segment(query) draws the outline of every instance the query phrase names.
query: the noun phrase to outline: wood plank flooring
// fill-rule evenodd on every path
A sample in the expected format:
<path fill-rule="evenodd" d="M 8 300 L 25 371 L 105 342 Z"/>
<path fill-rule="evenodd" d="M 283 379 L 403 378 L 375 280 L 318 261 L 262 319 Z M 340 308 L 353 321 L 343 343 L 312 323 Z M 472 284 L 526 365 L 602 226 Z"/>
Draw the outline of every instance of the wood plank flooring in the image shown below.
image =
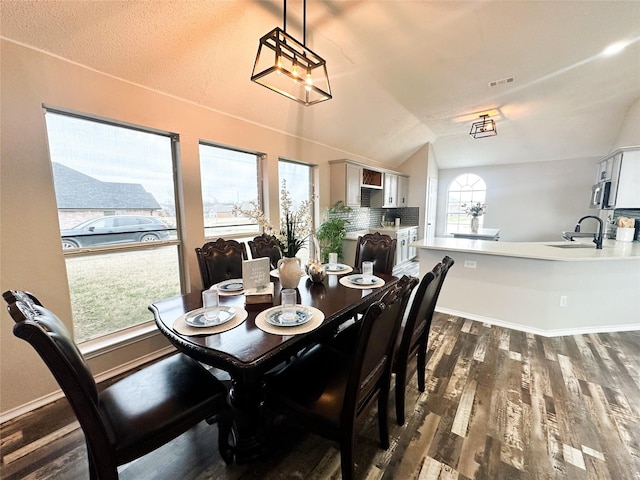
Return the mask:
<path fill-rule="evenodd" d="M 361 479 L 448 479 L 557 479 L 640 480 L 640 332 L 611 333 L 547 338 L 437 313 L 430 336 L 427 391 L 418 392 L 414 369 L 407 396 L 407 422 L 401 427 L 390 417 L 392 443 L 388 450 L 379 450 L 374 412 L 360 428 L 356 450 L 357 476 Z M 271 459 L 246 465 L 225 465 L 217 453 L 216 427 L 204 423 L 156 452 L 120 468 L 121 480 L 173 479 L 198 480 L 236 480 L 327 479 L 340 478 L 340 459 L 337 445 L 312 434 L 291 430 Z M 86 450 L 83 437 L 64 399 L 54 404 L 0 426 L 2 454 L 0 477 L 7 480 L 26 479 L 87 479 Z M 390 412 L 395 412 L 392 400 Z"/>

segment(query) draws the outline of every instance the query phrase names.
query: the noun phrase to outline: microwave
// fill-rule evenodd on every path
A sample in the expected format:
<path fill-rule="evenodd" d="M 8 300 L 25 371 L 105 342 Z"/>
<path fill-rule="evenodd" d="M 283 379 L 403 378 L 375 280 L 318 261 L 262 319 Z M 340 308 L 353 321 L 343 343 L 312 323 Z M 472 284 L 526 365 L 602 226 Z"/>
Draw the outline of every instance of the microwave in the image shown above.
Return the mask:
<path fill-rule="evenodd" d="M 603 209 L 613 208 L 613 202 L 611 196 L 611 181 L 604 181 L 596 184 L 592 186 L 590 208 L 594 208 Z"/>

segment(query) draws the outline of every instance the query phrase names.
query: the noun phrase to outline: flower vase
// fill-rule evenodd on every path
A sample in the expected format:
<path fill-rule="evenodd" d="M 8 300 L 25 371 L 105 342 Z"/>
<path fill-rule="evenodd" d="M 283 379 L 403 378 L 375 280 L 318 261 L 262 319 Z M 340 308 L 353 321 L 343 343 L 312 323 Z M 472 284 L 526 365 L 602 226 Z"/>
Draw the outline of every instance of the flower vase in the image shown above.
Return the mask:
<path fill-rule="evenodd" d="M 471 231 L 472 233 L 476 233 L 478 232 L 479 222 L 479 217 L 477 216 L 473 216 L 471 219 Z"/>
<path fill-rule="evenodd" d="M 280 282 L 282 289 L 293 289 L 297 288 L 300 278 L 304 275 L 301 269 L 300 259 L 296 257 L 284 257 L 278 261 L 278 269 Z"/>

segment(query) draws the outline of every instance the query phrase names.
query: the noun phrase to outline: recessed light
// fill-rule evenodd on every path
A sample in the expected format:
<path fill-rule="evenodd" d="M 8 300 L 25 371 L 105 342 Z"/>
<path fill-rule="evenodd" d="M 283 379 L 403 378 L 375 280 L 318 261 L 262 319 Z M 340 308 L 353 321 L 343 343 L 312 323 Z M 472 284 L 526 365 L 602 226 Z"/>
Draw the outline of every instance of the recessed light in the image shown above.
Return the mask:
<path fill-rule="evenodd" d="M 602 53 L 603 56 L 611 56 L 619 53 L 629 44 L 626 42 L 617 42 L 607 47 Z"/>

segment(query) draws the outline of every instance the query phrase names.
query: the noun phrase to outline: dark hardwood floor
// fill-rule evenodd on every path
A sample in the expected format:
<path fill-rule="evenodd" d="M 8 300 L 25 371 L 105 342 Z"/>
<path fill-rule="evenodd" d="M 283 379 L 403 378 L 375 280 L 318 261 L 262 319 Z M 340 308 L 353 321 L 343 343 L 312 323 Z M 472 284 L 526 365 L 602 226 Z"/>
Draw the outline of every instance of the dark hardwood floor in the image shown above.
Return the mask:
<path fill-rule="evenodd" d="M 386 451 L 379 449 L 374 412 L 361 428 L 357 441 L 357 476 L 362 479 L 577 479 L 640 480 L 640 332 L 611 333 L 547 338 L 437 313 L 430 335 L 427 392 L 419 394 L 414 376 L 409 387 L 406 424 L 400 428 L 391 417 L 392 446 Z M 121 480 L 193 479 L 258 480 L 339 478 L 339 452 L 335 444 L 313 435 L 291 429 L 275 443 L 276 449 L 270 459 L 246 465 L 226 466 L 217 453 L 216 427 L 204 423 L 156 452 L 120 468 Z M 88 474 L 83 436 L 64 400 L 1 425 L 2 451 L 1 479 L 84 479 Z"/>

